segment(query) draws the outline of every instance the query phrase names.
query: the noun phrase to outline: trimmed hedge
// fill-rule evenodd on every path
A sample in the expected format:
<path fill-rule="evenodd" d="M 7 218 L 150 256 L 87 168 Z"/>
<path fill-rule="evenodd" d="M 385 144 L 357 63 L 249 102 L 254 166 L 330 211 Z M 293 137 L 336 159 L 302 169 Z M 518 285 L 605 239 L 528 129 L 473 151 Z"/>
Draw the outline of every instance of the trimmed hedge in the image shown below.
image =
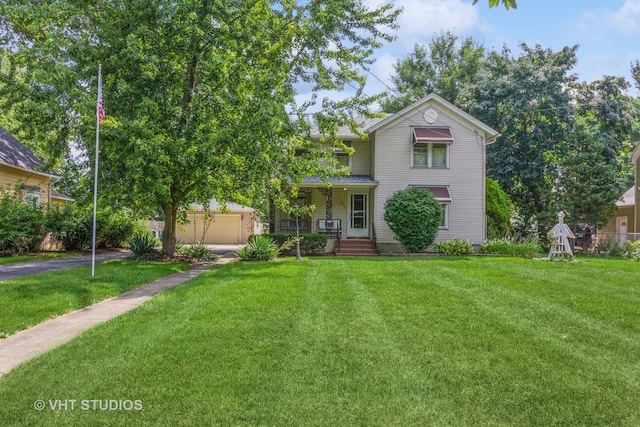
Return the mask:
<path fill-rule="evenodd" d="M 475 252 L 472 244 L 466 239 L 455 238 L 451 240 L 446 242 L 442 242 L 434 244 L 434 249 L 436 253 L 444 255 L 452 255 L 457 256 L 474 254 Z"/>
<path fill-rule="evenodd" d="M 327 243 L 327 237 L 325 234 L 311 233 L 307 233 L 303 234 L 300 234 L 301 241 L 300 242 L 300 249 L 307 255 L 314 255 L 324 253 Z M 286 241 L 292 237 L 296 237 L 294 233 L 274 233 L 266 235 L 280 248 Z M 295 251 L 295 246 L 291 249 L 281 254 L 292 255 Z M 257 236 L 251 236 L 248 242 L 250 242 Z"/>
<path fill-rule="evenodd" d="M 516 242 L 504 238 L 502 239 L 493 239 L 481 245 L 480 249 L 482 254 L 491 254 L 517 256 L 531 258 L 538 257 L 541 253 L 541 249 L 540 245 L 532 241 Z"/>
<path fill-rule="evenodd" d="M 395 192 L 384 204 L 384 220 L 394 234 L 395 239 L 399 241 L 408 252 L 415 253 L 424 252 L 436 239 L 443 214 L 442 206 L 427 189 L 412 187 Z"/>

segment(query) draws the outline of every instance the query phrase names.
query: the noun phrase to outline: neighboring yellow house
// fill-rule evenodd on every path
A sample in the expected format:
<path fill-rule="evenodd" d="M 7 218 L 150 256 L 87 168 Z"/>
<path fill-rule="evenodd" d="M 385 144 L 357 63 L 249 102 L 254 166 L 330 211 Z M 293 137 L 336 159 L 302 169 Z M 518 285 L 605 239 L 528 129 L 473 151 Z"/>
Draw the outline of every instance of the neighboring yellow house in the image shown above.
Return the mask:
<path fill-rule="evenodd" d="M 52 189 L 52 179 L 59 178 L 55 174 L 41 170 L 43 163 L 38 157 L 12 135 L 7 132 L 4 128 L 0 127 L 0 189 L 18 190 L 18 197 L 25 201 L 32 201 L 38 205 L 45 204 L 57 204 L 61 205 L 73 199 L 57 192 Z"/>
<path fill-rule="evenodd" d="M 616 202 L 617 208 L 616 216 L 610 219 L 609 223 L 604 227 L 598 231 L 598 240 L 603 240 L 616 241 L 622 243 L 630 240 L 633 241 L 640 239 L 640 209 L 638 209 L 638 202 L 640 199 L 640 143 L 635 149 L 631 157 L 630 162 L 634 164 L 634 185 Z"/>
<path fill-rule="evenodd" d="M 385 202 L 394 192 L 415 186 L 428 189 L 442 205 L 444 215 L 436 242 L 446 241 L 456 237 L 467 239 L 476 247 L 486 240 L 485 202 L 486 146 L 495 141 L 499 133 L 437 95 L 431 94 L 401 111 L 383 118 L 359 120 L 360 129 L 368 135 L 364 140 L 345 126 L 338 134 L 348 146 L 354 149 L 352 157 L 339 150 L 334 150 L 339 163 L 349 168 L 351 175 L 328 180 L 333 186 L 327 189 L 317 177 L 305 177 L 295 204 L 316 206 L 313 215 L 301 218 L 298 223 L 301 232 L 326 233 L 329 240 L 327 250 L 331 252 L 334 239 L 342 252 L 348 246 L 349 253 L 361 251 L 365 244 L 378 250 L 402 251 L 402 247 L 383 219 Z M 272 207 L 269 214 L 269 232 L 296 232 L 296 219 Z M 322 135 L 312 135 L 312 139 L 319 140 Z"/>

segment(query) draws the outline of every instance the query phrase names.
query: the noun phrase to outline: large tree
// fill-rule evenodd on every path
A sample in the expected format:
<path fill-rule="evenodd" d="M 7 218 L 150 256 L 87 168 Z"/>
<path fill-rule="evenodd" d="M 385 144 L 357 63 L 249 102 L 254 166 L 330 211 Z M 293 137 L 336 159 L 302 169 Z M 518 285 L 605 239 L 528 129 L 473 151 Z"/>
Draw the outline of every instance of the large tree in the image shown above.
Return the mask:
<path fill-rule="evenodd" d="M 467 85 L 472 85 L 476 83 L 484 56 L 484 47 L 470 36 L 462 39 L 450 32 L 444 32 L 433 38 L 428 47 L 416 44 L 412 52 L 394 65 L 395 73 L 392 77 L 394 88 L 394 93 L 388 95 L 381 104 L 384 112 L 393 113 L 398 111 L 432 92 L 436 93 L 451 102 L 456 102 L 461 88 Z"/>
<path fill-rule="evenodd" d="M 97 64 L 102 63 L 106 119 L 100 126 L 100 190 L 111 195 L 114 203 L 146 209 L 154 207 L 165 215 L 164 252 L 170 255 L 175 251 L 175 229 L 178 210 L 190 203 L 211 198 L 249 202 L 270 197 L 280 200 L 290 182 L 299 182 L 303 174 L 330 175 L 332 168 L 317 161 L 329 153 L 307 143 L 309 109 L 320 103 L 322 110 L 312 120 L 336 145 L 335 131 L 341 124 L 353 124 L 349 118 L 354 110 L 361 112 L 374 100 L 357 91 L 355 96 L 341 101 L 317 100 L 317 94 L 324 91 L 342 91 L 348 85 L 361 88 L 365 79 L 364 67 L 371 62 L 372 51 L 393 38 L 381 29 L 395 27 L 396 12 L 389 4 L 371 10 L 360 0 L 333 2 L 312 2 L 236 0 L 151 0 L 143 2 L 131 0 L 62 0 L 47 3 L 19 0 L 0 6 L 4 52 L 9 58 L 3 70 L 3 80 L 14 87 L 15 110 L 25 124 L 30 112 L 40 136 L 58 148 L 74 142 L 91 157 L 94 149 L 95 92 Z M 310 93 L 307 103 L 295 103 L 301 87 Z"/>
<path fill-rule="evenodd" d="M 568 218 L 569 223 L 584 222 L 597 227 L 604 225 L 615 210 L 615 202 L 633 182 L 633 168 L 628 161 L 634 146 L 631 140 L 632 125 L 637 119 L 633 101 L 626 93 L 631 84 L 621 77 L 605 76 L 601 79 L 590 83 L 582 83 L 575 86 L 574 97 L 576 108 L 576 117 L 560 154 L 559 195 L 558 206 L 571 214 Z"/>
<path fill-rule="evenodd" d="M 491 52 L 486 59 L 480 82 L 465 93 L 465 106 L 470 113 L 501 132 L 501 137 L 487 149 L 488 175 L 497 180 L 516 205 L 526 227 L 536 224 L 542 232 L 554 222 L 556 208 L 554 191 L 558 170 L 559 147 L 565 139 L 570 126 L 574 109 L 570 88 L 577 78 L 569 72 L 575 64 L 577 46 L 556 52 L 536 46 L 521 45 L 522 55 L 513 58 L 510 50 L 505 47 L 501 52 Z"/>

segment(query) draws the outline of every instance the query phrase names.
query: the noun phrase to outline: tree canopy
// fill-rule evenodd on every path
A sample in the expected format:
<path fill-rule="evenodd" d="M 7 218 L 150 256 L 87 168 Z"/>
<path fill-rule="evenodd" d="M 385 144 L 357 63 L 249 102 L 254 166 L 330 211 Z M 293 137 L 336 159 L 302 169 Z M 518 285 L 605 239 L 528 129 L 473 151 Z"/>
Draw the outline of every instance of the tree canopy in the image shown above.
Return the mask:
<path fill-rule="evenodd" d="M 513 202 L 522 228 L 528 230 L 536 229 L 543 234 L 555 221 L 557 211 L 566 210 L 569 224 L 586 222 L 594 226 L 603 225 L 611 214 L 614 203 L 632 182 L 632 172 L 628 160 L 633 147 L 632 138 L 638 130 L 638 103 L 626 94 L 630 86 L 624 78 L 608 76 L 590 83 L 580 83 L 572 70 L 576 63 L 578 46 L 566 47 L 558 51 L 522 44 L 516 56 L 508 49 L 486 52 L 482 45 L 470 38 L 459 39 L 451 33 L 435 36 L 428 47 L 416 46 L 410 54 L 397 62 L 392 78 L 396 89 L 383 100 L 382 105 L 387 112 L 397 111 L 431 92 L 439 94 L 500 132 L 500 138 L 487 148 L 487 168 L 489 177 L 496 179 Z M 632 67 L 636 80 L 640 80 L 640 65 L 636 62 Z"/>
<path fill-rule="evenodd" d="M 505 8 L 507 10 L 511 8 L 517 8 L 517 1 L 515 0 L 489 0 L 489 6 L 491 7 L 495 7 L 501 4 L 503 4 Z M 473 5 L 477 4 L 479 0 L 474 0 Z"/>
<path fill-rule="evenodd" d="M 384 111 L 390 113 L 399 111 L 412 103 L 433 92 L 448 100 L 455 101 L 458 97 L 460 88 L 469 85 L 476 84 L 485 54 L 484 47 L 470 36 L 462 39 L 450 32 L 443 32 L 432 40 L 428 47 L 416 44 L 412 52 L 403 59 L 397 61 L 394 67 L 395 73 L 392 77 L 394 88 L 394 93 L 388 94 L 381 104 Z"/>
<path fill-rule="evenodd" d="M 223 201 L 250 203 L 270 197 L 282 201 L 287 187 L 309 174 L 328 176 L 334 169 L 317 161 L 330 153 L 308 143 L 311 108 L 321 106 L 322 112 L 314 114 L 313 121 L 332 143 L 341 144 L 334 134 L 339 125 L 353 124 L 350 119 L 354 111 L 362 112 L 374 99 L 358 93 L 344 100 L 318 99 L 320 93 L 343 90 L 347 86 L 362 87 L 365 80 L 363 66 L 371 63 L 374 50 L 393 37 L 384 31 L 394 29 L 397 12 L 389 4 L 370 9 L 360 0 L 333 2 L 254 1 L 242 0 L 202 0 L 96 1 L 64 0 L 46 3 L 19 0 L 0 6 L 4 55 L 0 76 L 13 90 L 2 98 L 26 127 L 30 126 L 60 161 L 67 155 L 70 142 L 86 153 L 90 165 L 95 142 L 95 114 L 97 65 L 102 63 L 104 102 L 107 117 L 100 127 L 100 190 L 112 198 L 110 203 L 163 212 L 165 221 L 164 252 L 171 255 L 175 249 L 175 229 L 178 210 L 195 201 L 206 202 L 211 196 Z M 301 89 L 309 93 L 305 102 L 297 102 Z M 305 155 L 294 156 L 303 148 Z"/>

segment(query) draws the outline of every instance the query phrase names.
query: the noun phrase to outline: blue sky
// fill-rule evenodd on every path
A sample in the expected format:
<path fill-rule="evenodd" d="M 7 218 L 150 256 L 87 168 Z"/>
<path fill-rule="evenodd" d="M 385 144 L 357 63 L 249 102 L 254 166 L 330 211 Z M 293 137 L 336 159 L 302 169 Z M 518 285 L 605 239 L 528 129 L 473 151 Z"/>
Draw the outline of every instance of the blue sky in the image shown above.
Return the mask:
<path fill-rule="evenodd" d="M 500 50 L 505 43 L 516 57 L 521 53 L 517 45 L 523 41 L 531 46 L 536 44 L 557 51 L 566 46 L 580 45 L 578 52 L 578 63 L 574 70 L 582 81 L 592 82 L 606 75 L 623 76 L 632 83 L 630 69 L 631 61 L 640 60 L 640 0 L 518 0 L 518 8 L 507 11 L 502 7 L 488 8 L 488 0 L 481 0 L 474 7 L 471 0 L 392 0 L 395 4 L 404 8 L 404 12 L 399 19 L 400 28 L 397 32 L 397 40 L 376 53 L 376 63 L 370 70 L 391 86 L 390 79 L 395 61 L 408 55 L 416 42 L 427 46 L 434 36 L 448 30 L 461 37 L 471 36 L 489 49 Z M 384 91 L 385 87 L 369 74 L 365 93 L 370 95 Z M 384 0 L 364 0 L 369 6 L 380 5 Z M 640 96 L 635 84 L 628 94 L 634 96 Z"/>

